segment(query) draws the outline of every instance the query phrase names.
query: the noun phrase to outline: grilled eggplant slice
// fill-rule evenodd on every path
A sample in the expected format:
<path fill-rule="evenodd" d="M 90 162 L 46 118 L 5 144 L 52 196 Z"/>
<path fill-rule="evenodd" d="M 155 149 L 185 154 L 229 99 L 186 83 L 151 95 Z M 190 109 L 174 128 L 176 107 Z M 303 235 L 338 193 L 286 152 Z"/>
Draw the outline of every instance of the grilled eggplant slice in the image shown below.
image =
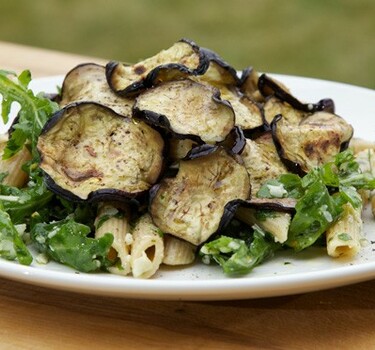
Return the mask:
<path fill-rule="evenodd" d="M 259 137 L 254 140 L 247 139 L 245 148 L 241 155 L 245 166 L 250 176 L 251 185 L 253 193 L 257 193 L 260 188 L 265 181 L 276 178 L 280 175 L 289 172 L 280 159 L 270 132 L 268 132 Z"/>
<path fill-rule="evenodd" d="M 115 94 L 110 88 L 107 82 L 105 72 L 105 67 L 94 63 L 85 63 L 77 66 L 67 73 L 62 86 L 61 95 L 61 100 L 60 105 L 64 106 L 73 102 L 86 101 L 91 101 L 99 103 L 112 109 L 117 113 L 131 118 L 132 112 L 132 107 L 134 103 L 134 99 L 121 97 Z"/>
<path fill-rule="evenodd" d="M 91 201 L 120 200 L 127 198 L 134 198 L 144 193 L 157 181 L 162 170 L 164 142 L 159 133 L 143 122 L 137 122 L 132 119 L 121 116 L 104 106 L 94 103 L 82 102 L 69 105 L 56 113 L 46 124 L 38 141 L 38 147 L 41 157 L 41 167 L 46 174 L 48 187 L 54 192 L 71 200 L 87 200 Z"/>
<path fill-rule="evenodd" d="M 293 125 L 289 123 L 284 123 L 281 115 L 277 116 L 271 124 L 272 134 L 274 141 L 280 157 L 284 164 L 292 171 L 296 171 L 289 165 L 296 164 L 303 172 L 307 172 L 313 168 L 332 160 L 334 156 L 345 148 L 348 144 L 353 134 L 353 128 L 343 119 L 335 114 L 324 112 L 317 112 L 303 119 L 299 125 Z"/>
<path fill-rule="evenodd" d="M 249 176 L 245 168 L 236 158 L 229 154 L 219 146 L 214 152 L 192 159 L 180 161 L 178 174 L 173 178 L 165 178 L 151 190 L 150 213 L 155 223 L 164 233 L 168 233 L 192 243 L 198 245 L 205 241 L 213 234 L 219 231 L 226 225 L 233 216 L 240 200 L 246 200 L 250 194 Z"/>
<path fill-rule="evenodd" d="M 199 141 L 209 143 L 216 143 L 224 140 L 234 126 L 235 118 L 234 112 L 230 104 L 226 101 L 221 100 L 219 90 L 213 87 L 199 83 L 189 79 L 166 82 L 144 92 L 137 97 L 133 110 L 134 117 L 142 118 L 154 125 L 157 125 L 167 129 L 177 136 L 183 138 L 189 138 Z"/>
<path fill-rule="evenodd" d="M 109 62 L 106 67 L 106 72 L 107 80 L 111 88 L 118 94 L 124 96 L 133 96 L 138 94 L 142 91 L 161 82 L 179 79 L 194 75 L 204 74 L 208 68 L 209 62 L 203 51 L 193 42 L 186 39 L 182 39 L 167 50 L 163 50 L 156 55 L 138 63 L 130 66 L 122 64 L 118 62 Z"/>

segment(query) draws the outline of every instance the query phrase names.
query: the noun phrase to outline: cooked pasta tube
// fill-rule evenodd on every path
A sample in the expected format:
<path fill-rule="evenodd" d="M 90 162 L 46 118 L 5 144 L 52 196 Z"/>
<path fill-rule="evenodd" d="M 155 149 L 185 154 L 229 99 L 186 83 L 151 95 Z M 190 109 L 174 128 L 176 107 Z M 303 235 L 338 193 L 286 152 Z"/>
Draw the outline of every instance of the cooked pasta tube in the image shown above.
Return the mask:
<path fill-rule="evenodd" d="M 133 240 L 132 235 L 130 232 L 129 219 L 130 216 L 129 209 L 125 207 L 120 209 L 110 203 L 99 203 L 98 212 L 95 222 L 95 237 L 97 238 L 102 236 L 106 233 L 111 233 L 115 237 L 109 254 L 109 259 L 119 259 L 119 263 L 108 269 L 111 273 L 126 275 L 131 272 L 131 266 L 130 262 L 131 258 L 130 253 Z"/>
<path fill-rule="evenodd" d="M 131 264 L 133 276 L 139 278 L 148 278 L 155 274 L 163 260 L 164 256 L 164 247 L 162 233 L 154 224 L 149 214 L 145 214 L 140 217 L 136 223 L 132 232 L 133 236 L 133 243 L 131 253 Z"/>
<path fill-rule="evenodd" d="M 361 247 L 362 231 L 362 225 L 361 215 L 362 207 L 355 208 L 349 203 L 344 204 L 344 211 L 341 218 L 328 229 L 326 233 L 327 251 L 329 256 L 334 257 L 352 257 L 357 254 Z"/>
<path fill-rule="evenodd" d="M 364 149 L 356 154 L 355 156 L 356 160 L 357 161 L 362 172 L 368 172 L 372 174 L 373 176 L 375 173 L 375 149 Z"/>
<path fill-rule="evenodd" d="M 370 199 L 372 213 L 375 218 L 375 195 L 373 191 Z"/>
<path fill-rule="evenodd" d="M 358 138 L 352 138 L 348 147 L 352 149 L 354 154 L 356 154 L 362 151 L 370 149 L 374 150 L 375 148 L 375 143 L 367 140 L 365 140 Z"/>
<path fill-rule="evenodd" d="M 257 224 L 259 227 L 273 235 L 275 242 L 283 243 L 287 240 L 288 236 L 288 232 L 291 220 L 291 215 L 288 213 L 273 211 L 268 214 L 263 215 L 263 212 L 257 210 L 252 208 L 242 208 L 244 207 L 238 209 L 236 213 L 236 217 L 241 221 L 251 226 Z"/>
<path fill-rule="evenodd" d="M 24 147 L 12 157 L 6 160 L 2 160 L 2 156 L 8 139 L 6 135 L 0 135 L 0 173 L 7 173 L 7 176 L 3 179 L 3 184 L 7 185 L 21 188 L 25 185 L 28 179 L 27 173 L 22 170 L 22 165 L 26 162 L 31 159 L 31 155 L 27 148 Z"/>
<path fill-rule="evenodd" d="M 367 148 L 362 150 L 356 154 L 356 160 L 358 163 L 362 172 L 368 172 L 374 176 L 375 174 L 375 148 Z M 373 215 L 375 216 L 375 191 L 365 190 L 360 190 L 359 192 L 362 198 L 364 205 L 370 202 Z"/>
<path fill-rule="evenodd" d="M 180 239 L 171 235 L 164 235 L 164 253 L 163 264 L 175 266 L 176 265 L 185 265 L 190 264 L 195 261 L 195 256 L 196 246 L 186 241 Z"/>

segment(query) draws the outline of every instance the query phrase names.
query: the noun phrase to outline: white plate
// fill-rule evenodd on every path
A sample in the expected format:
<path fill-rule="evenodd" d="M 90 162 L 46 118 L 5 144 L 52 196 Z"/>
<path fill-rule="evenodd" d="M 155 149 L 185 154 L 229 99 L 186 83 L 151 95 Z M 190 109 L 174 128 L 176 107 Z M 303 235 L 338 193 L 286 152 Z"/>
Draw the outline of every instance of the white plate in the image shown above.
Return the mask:
<path fill-rule="evenodd" d="M 208 266 L 198 263 L 193 266 L 180 269 L 162 268 L 154 278 L 149 280 L 141 280 L 102 273 L 98 274 L 79 273 L 71 269 L 52 262 L 45 265 L 39 265 L 35 262 L 30 266 L 23 266 L 16 263 L 0 260 L 0 275 L 12 279 L 27 283 L 65 290 L 101 295 L 132 298 L 159 299 L 209 300 L 254 298 L 287 295 L 330 288 L 372 279 L 375 275 L 375 256 L 372 250 L 375 239 L 375 223 L 368 209 L 365 213 L 364 233 L 369 243 L 353 261 L 334 260 L 326 256 L 324 249 L 312 248 L 298 254 L 291 252 L 278 254 L 275 258 L 264 263 L 247 276 L 239 278 L 229 278 L 223 275 L 218 266 Z M 296 97 L 311 102 L 315 102 L 322 98 L 329 97 L 333 98 L 336 104 L 336 111 L 355 127 L 355 135 L 371 140 L 375 135 L 375 91 L 363 88 L 338 83 L 306 78 L 277 75 L 271 75 L 285 83 Z M 61 84 L 62 76 L 34 80 L 32 87 L 36 91 L 55 92 L 57 85 Z"/>

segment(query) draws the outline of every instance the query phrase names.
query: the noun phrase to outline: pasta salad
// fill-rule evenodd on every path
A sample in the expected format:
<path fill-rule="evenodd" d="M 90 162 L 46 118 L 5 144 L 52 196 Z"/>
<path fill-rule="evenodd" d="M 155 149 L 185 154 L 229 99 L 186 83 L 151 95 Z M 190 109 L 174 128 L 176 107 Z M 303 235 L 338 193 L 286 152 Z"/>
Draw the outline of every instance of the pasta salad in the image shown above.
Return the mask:
<path fill-rule="evenodd" d="M 374 144 L 353 138 L 353 127 L 335 113 L 334 101 L 328 98 L 315 102 L 303 102 L 296 98 L 283 83 L 266 74 L 260 74 L 250 67 L 238 72 L 214 52 L 185 38 L 154 56 L 133 65 L 110 61 L 106 66 L 89 63 L 78 65 L 68 72 L 57 94 L 33 94 L 29 86 L 31 75 L 27 70 L 19 74 L 0 70 L 0 89 L 3 123 L 9 122 L 12 104 L 19 104 L 19 110 L 7 134 L 1 137 L 0 186 L 0 257 L 28 265 L 35 259 L 41 264 L 53 260 L 83 272 L 103 271 L 138 278 L 151 278 L 162 265 L 183 266 L 200 261 L 219 264 L 228 276 L 244 275 L 282 249 L 304 250 L 314 245 L 325 246 L 330 257 L 356 256 L 364 242 L 361 214 L 363 207 L 369 203 L 375 207 Z M 34 259 L 28 246 L 33 245 L 40 254 Z"/>

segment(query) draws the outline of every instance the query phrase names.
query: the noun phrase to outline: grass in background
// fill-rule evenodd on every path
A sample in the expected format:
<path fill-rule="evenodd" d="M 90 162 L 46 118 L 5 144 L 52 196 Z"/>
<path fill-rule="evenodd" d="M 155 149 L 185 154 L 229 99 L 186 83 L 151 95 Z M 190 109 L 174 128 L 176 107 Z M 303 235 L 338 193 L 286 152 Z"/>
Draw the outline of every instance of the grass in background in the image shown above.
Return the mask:
<path fill-rule="evenodd" d="M 0 24 L 0 40 L 20 43 L 130 62 L 134 62 L 154 54 L 183 37 L 190 38 L 202 46 L 209 47 L 238 69 L 251 65 L 261 71 L 307 76 L 339 81 L 375 88 L 375 2 L 371 0 L 291 0 L 287 1 L 273 0 L 215 0 L 136 0 L 132 1 L 110 0 L 58 0 L 40 1 L 19 0 L 15 1 L 3 1 L 0 5 L 2 16 Z"/>

